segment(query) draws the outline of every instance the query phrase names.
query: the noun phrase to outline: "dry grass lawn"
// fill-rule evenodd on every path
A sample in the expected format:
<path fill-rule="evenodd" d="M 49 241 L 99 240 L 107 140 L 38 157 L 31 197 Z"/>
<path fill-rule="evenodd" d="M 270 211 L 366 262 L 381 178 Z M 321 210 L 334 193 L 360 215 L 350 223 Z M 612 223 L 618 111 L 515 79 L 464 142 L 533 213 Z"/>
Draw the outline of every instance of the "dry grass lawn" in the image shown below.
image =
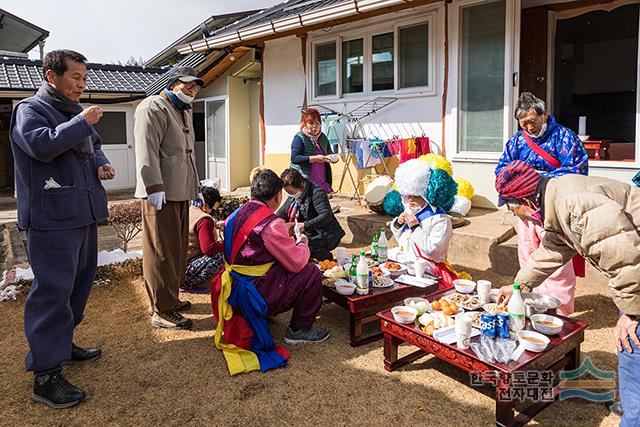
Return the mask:
<path fill-rule="evenodd" d="M 395 425 L 469 426 L 494 424 L 494 403 L 488 396 L 466 386 L 467 376 L 429 356 L 394 373 L 383 370 L 382 341 L 354 349 L 349 346 L 347 317 L 344 311 L 333 304 L 321 309 L 319 322 L 330 327 L 334 333 L 328 342 L 317 345 L 290 346 L 292 356 L 289 367 L 264 374 L 254 373 L 229 377 L 222 354 L 212 348 L 214 327 L 208 294 L 188 296 L 195 306 L 187 315 L 194 319 L 194 331 L 172 332 L 155 330 L 150 327 L 142 281 L 139 277 L 96 286 L 90 298 L 84 323 L 77 330 L 76 342 L 83 346 L 98 345 L 103 349 L 103 358 L 92 365 L 65 367 L 65 373 L 73 383 L 84 388 L 88 394 L 86 401 L 72 409 L 57 411 L 31 401 L 30 393 L 33 377 L 21 368 L 27 345 L 23 334 L 22 315 L 24 299 L 0 303 L 4 331 L 0 339 L 0 425 L 11 425 L 156 425 L 160 426 L 197 425 Z M 590 323 L 582 350 L 601 369 L 616 369 L 616 357 L 610 337 L 616 318 L 616 311 L 605 289 L 591 289 L 586 283 L 579 283 L 576 315 Z M 573 401 L 556 403 L 539 415 L 531 425 L 560 426 L 616 426 L 619 421 L 600 404 Z M 281 315 L 271 324 L 275 338 L 281 342 L 289 315 Z"/>

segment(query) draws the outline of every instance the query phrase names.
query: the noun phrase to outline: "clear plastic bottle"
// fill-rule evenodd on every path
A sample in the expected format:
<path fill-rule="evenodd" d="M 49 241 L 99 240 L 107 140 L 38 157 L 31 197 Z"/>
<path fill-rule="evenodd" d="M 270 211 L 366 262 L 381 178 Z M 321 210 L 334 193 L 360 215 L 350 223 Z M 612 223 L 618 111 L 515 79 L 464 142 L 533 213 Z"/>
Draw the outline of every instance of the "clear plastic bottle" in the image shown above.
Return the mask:
<path fill-rule="evenodd" d="M 378 249 L 377 247 L 378 260 L 381 262 L 386 262 L 388 259 L 388 241 L 385 232 L 385 228 L 381 227 L 380 230 L 380 236 L 378 240 Z"/>
<path fill-rule="evenodd" d="M 364 295 L 368 294 L 369 290 L 369 268 L 366 260 L 364 251 L 361 251 L 359 260 L 357 265 L 356 272 L 356 293 L 359 295 Z"/>
<path fill-rule="evenodd" d="M 509 316 L 509 320 L 510 330 L 513 332 L 517 332 L 525 328 L 525 308 L 523 299 L 521 293 L 520 285 L 518 283 L 514 283 L 513 288 L 513 292 L 508 304 L 507 309 Z"/>

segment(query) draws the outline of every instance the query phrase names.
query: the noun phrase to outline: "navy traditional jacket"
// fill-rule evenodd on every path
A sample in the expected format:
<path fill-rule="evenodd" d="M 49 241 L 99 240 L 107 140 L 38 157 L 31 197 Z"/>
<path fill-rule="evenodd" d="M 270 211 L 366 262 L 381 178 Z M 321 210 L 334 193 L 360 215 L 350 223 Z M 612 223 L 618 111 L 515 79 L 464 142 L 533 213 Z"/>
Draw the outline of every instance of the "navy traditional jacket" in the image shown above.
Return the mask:
<path fill-rule="evenodd" d="M 37 95 L 23 101 L 17 105 L 11 119 L 10 132 L 14 163 L 17 195 L 18 225 L 21 229 L 60 230 L 86 226 L 108 216 L 106 192 L 97 175 L 97 168 L 110 162 L 101 150 L 101 140 L 91 125 L 79 115 L 69 119 L 68 114 L 57 110 Z M 94 156 L 84 158 L 71 149 L 88 137 L 93 140 Z M 51 177 L 61 187 L 45 189 L 45 184 Z"/>

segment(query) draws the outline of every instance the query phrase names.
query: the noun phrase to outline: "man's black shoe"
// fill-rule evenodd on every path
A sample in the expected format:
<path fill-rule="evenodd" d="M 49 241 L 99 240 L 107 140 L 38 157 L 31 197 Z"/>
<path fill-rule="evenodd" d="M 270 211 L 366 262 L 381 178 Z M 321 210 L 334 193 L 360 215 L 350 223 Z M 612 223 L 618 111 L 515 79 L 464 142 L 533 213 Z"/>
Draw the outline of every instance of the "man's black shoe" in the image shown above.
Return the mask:
<path fill-rule="evenodd" d="M 67 408 L 75 405 L 81 402 L 85 397 L 85 393 L 68 382 L 61 372 L 52 374 L 36 376 L 33 389 L 32 398 L 35 401 L 40 402 L 52 408 L 59 409 Z"/>
<path fill-rule="evenodd" d="M 67 364 L 83 364 L 91 362 L 96 360 L 100 358 L 101 354 L 101 350 L 96 348 L 84 349 L 73 344 L 72 345 L 72 355 L 70 360 L 64 363 Z"/>

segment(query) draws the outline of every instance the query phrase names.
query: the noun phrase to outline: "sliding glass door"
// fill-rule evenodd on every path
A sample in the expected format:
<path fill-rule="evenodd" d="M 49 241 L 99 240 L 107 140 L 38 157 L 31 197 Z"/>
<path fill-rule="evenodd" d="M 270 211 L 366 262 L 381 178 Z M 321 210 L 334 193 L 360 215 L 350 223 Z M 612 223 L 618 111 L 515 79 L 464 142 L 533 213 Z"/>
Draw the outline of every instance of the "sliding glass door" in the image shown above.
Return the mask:
<path fill-rule="evenodd" d="M 466 153 L 502 153 L 504 144 L 514 130 L 512 115 L 514 95 L 517 91 L 517 77 L 513 72 L 517 46 L 514 41 L 517 37 L 517 25 L 516 10 L 519 14 L 519 0 L 485 0 L 460 2 L 457 12 L 458 20 L 458 46 L 459 50 L 458 63 L 459 75 L 458 90 L 458 151 Z"/>

